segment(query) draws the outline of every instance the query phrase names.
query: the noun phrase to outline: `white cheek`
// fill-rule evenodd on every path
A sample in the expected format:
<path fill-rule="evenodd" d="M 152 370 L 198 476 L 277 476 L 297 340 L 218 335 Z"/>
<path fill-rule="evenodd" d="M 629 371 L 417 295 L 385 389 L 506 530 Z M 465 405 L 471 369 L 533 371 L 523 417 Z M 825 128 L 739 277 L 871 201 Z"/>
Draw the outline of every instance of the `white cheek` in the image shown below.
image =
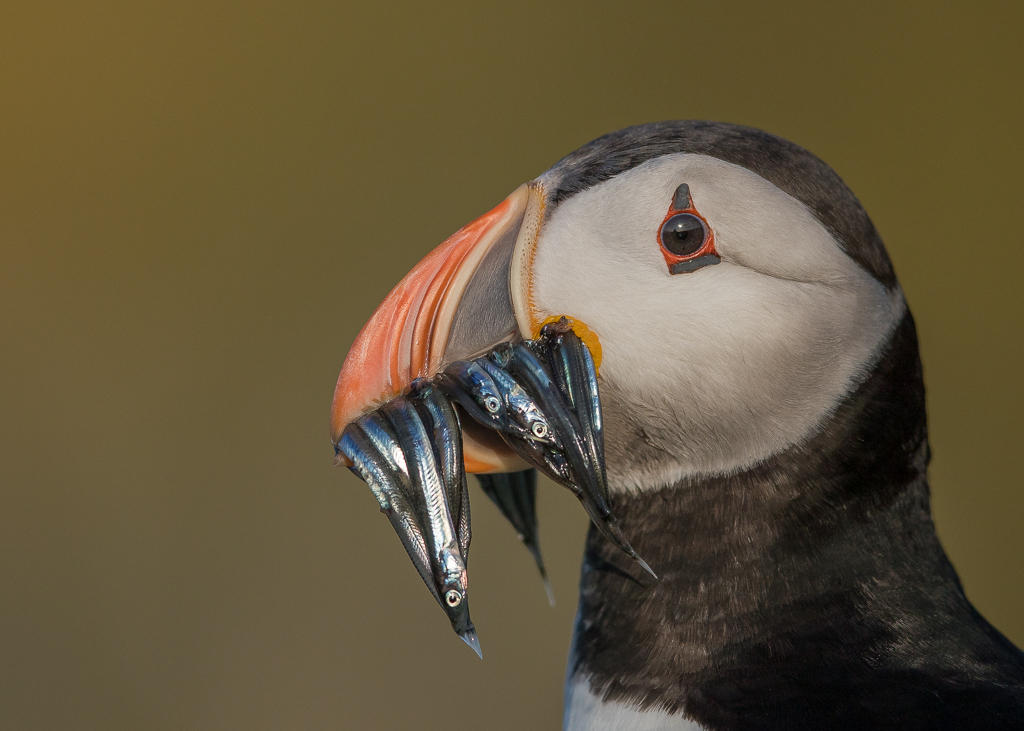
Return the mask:
<path fill-rule="evenodd" d="M 618 489 L 656 488 L 689 474 L 726 472 L 752 464 L 804 438 L 861 378 L 904 310 L 901 294 L 889 292 L 840 251 L 827 232 L 792 198 L 752 173 L 706 157 L 688 155 L 670 165 L 663 159 L 584 192 L 557 208 L 541 234 L 534 265 L 534 302 L 546 314 L 568 314 L 581 319 L 598 334 L 602 346 L 601 385 L 608 393 L 609 478 Z M 721 241 L 724 261 L 691 274 L 669 275 L 654 237 L 673 189 L 680 181 L 689 183 L 699 210 L 707 215 Z M 646 447 L 659 451 L 659 460 L 636 460 L 612 441 L 637 433 L 648 435 Z"/>

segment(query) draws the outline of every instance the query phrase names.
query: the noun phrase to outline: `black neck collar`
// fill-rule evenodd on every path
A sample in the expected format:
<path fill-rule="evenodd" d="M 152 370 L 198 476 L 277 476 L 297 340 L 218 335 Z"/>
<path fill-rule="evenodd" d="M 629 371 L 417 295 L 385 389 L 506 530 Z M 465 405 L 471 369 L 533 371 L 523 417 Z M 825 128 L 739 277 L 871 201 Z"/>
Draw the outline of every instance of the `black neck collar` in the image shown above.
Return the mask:
<path fill-rule="evenodd" d="M 816 727 L 840 711 L 852 719 L 850 682 L 863 684 L 862 692 L 882 692 L 871 683 L 896 683 L 890 675 L 864 672 L 885 647 L 892 668 L 963 663 L 960 633 L 981 631 L 987 643 L 999 636 L 970 607 L 933 531 L 925 471 L 928 457 L 923 383 L 913 320 L 908 312 L 893 334 L 871 375 L 843 402 L 815 437 L 743 473 L 684 482 L 655 492 L 616 496 L 614 507 L 627 538 L 662 578 L 655 585 L 592 529 L 588 537 L 570 676 L 585 677 L 604 698 L 685 712 L 706 722 L 726 719 L 730 713 L 759 708 L 818 687 Z M 934 628 L 920 617 L 953 622 L 942 657 L 917 657 L 935 647 Z"/>

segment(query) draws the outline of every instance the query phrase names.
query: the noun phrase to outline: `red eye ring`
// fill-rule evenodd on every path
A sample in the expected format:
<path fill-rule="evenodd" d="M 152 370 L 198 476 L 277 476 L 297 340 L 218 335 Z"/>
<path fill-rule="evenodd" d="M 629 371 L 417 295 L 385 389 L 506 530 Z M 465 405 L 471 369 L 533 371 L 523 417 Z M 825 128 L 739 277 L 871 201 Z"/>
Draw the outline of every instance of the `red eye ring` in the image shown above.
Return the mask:
<path fill-rule="evenodd" d="M 694 207 L 689 192 L 688 186 L 684 184 L 677 188 L 671 205 L 659 228 L 657 237 L 670 274 L 688 273 L 708 265 L 718 263 L 720 258 L 715 248 L 714 233 L 707 221 Z"/>

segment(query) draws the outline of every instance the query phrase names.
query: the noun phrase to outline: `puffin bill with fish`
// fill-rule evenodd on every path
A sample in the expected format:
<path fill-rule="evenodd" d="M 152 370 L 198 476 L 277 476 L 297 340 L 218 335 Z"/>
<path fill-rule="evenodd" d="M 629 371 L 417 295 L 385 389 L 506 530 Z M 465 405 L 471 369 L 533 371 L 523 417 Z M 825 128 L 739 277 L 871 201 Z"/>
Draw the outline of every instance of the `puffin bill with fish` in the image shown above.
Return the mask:
<path fill-rule="evenodd" d="M 330 421 L 336 457 L 368 483 L 452 627 L 479 655 L 480 647 L 468 610 L 469 495 L 465 473 L 473 473 L 534 555 L 543 576 L 535 511 L 536 469 L 574 492 L 592 521 L 583 561 L 579 607 L 567 678 L 564 724 L 566 729 L 901 728 L 1024 728 L 1024 655 L 973 608 L 935 534 L 930 508 L 924 387 L 914 323 L 880 236 L 855 196 L 828 165 L 794 143 L 752 128 L 714 122 L 684 121 L 640 125 L 606 135 L 574 151 L 433 250 L 392 290 L 354 341 L 338 379 Z"/>

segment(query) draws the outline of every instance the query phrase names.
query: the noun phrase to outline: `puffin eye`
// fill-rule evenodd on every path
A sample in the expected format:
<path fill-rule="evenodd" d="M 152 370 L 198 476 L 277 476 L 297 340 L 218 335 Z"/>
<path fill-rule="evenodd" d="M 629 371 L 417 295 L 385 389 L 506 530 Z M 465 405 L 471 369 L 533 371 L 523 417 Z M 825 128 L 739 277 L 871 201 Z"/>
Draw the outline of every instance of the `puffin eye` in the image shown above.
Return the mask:
<path fill-rule="evenodd" d="M 689 256 L 700 250 L 704 243 L 706 236 L 705 226 L 702 220 L 696 216 L 689 213 L 678 213 L 667 219 L 661 228 L 660 239 L 665 249 L 676 256 Z"/>

